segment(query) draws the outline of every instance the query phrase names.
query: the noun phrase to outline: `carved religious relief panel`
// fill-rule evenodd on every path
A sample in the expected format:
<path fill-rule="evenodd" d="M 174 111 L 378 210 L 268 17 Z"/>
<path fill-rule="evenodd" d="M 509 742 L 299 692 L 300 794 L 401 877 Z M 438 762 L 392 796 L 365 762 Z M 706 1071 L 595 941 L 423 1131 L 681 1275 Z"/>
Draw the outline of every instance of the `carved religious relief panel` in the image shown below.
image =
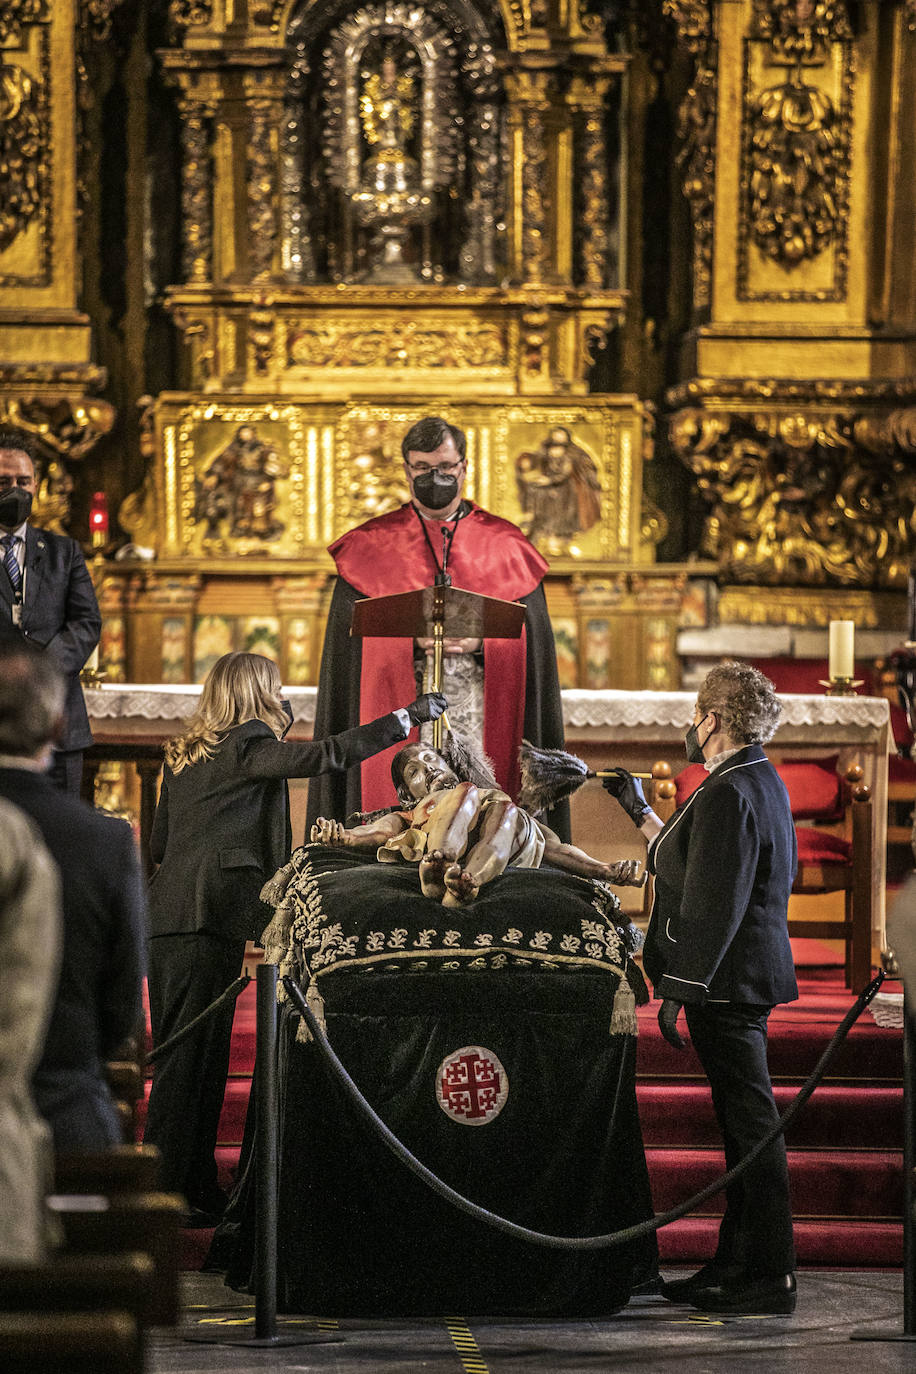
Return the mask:
<path fill-rule="evenodd" d="M 467 497 L 523 526 L 555 567 L 585 566 L 598 560 L 648 561 L 641 532 L 641 473 L 642 417 L 639 405 L 628 397 L 584 399 L 575 403 L 436 400 L 400 406 L 362 402 L 241 405 L 225 397 L 182 403 L 173 395 L 157 404 L 156 426 L 165 458 L 140 522 L 133 520 L 135 543 L 155 542 L 164 557 L 186 559 L 324 559 L 326 545 L 353 525 L 402 505 L 409 498 L 399 445 L 406 430 L 425 413 L 446 413 L 467 432 Z"/>

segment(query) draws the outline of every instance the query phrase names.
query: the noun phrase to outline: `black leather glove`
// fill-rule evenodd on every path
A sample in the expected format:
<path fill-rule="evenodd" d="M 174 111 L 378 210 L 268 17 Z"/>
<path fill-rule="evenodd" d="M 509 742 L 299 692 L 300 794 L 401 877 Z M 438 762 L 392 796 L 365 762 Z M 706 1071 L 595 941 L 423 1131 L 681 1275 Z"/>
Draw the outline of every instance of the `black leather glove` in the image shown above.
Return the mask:
<path fill-rule="evenodd" d="M 601 778 L 602 785 L 618 802 L 618 803 L 638 827 L 651 809 L 646 800 L 641 782 L 625 769 L 618 767 L 606 771 L 608 775 Z"/>
<path fill-rule="evenodd" d="M 425 722 L 437 719 L 447 710 L 447 700 L 440 692 L 423 693 L 412 703 L 404 708 L 413 727 Z"/>
<path fill-rule="evenodd" d="M 682 1009 L 683 1004 L 673 999 L 665 998 L 662 1002 L 658 1015 L 658 1024 L 662 1035 L 668 1044 L 677 1049 L 684 1050 L 688 1047 L 688 1040 L 680 1034 L 677 1025 L 678 1017 Z"/>

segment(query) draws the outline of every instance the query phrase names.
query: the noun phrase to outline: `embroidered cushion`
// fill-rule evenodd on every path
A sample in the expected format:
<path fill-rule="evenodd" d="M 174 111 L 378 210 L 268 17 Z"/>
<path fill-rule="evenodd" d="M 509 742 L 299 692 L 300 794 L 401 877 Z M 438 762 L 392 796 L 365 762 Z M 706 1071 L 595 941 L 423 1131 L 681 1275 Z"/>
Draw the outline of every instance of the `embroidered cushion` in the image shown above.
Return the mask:
<path fill-rule="evenodd" d="M 628 957 L 642 936 L 621 916 L 617 898 L 607 886 L 553 869 L 511 869 L 483 887 L 475 900 L 464 908 L 448 908 L 422 895 L 416 866 L 367 863 L 365 855 L 312 844 L 296 850 L 290 863 L 264 890 L 278 908 L 264 934 L 265 956 L 304 984 L 318 979 L 326 996 L 328 976 L 423 971 L 456 974 L 464 970 L 496 969 L 523 975 L 528 971 L 609 975 L 617 983 L 624 969 L 638 999 L 649 1000 L 641 976 Z"/>

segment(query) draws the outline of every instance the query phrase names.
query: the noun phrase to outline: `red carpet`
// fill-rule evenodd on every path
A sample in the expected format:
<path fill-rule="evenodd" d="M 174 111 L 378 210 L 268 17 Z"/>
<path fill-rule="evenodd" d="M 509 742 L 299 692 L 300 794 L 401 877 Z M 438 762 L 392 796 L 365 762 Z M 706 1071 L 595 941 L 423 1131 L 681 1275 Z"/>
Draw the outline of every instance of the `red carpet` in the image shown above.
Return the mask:
<path fill-rule="evenodd" d="M 799 1263 L 839 1267 L 896 1266 L 902 1264 L 902 1032 L 877 1026 L 867 1009 L 853 1028 L 826 1078 L 787 1135 Z M 657 1004 L 639 1009 L 638 1095 L 656 1210 L 665 1210 L 702 1188 L 723 1170 L 718 1134 L 705 1078 L 692 1050 L 679 1054 L 663 1041 L 656 1025 Z M 770 1019 L 770 1065 L 780 1111 L 791 1102 L 854 999 L 844 988 L 834 952 L 817 941 L 794 941 L 801 997 L 798 1002 L 776 1009 Z M 220 1169 L 223 1186 L 231 1186 L 243 1129 L 255 1049 L 255 989 L 253 981 L 237 1001 L 231 1068 L 221 1121 Z M 697 1213 L 659 1232 L 660 1253 L 664 1262 L 698 1262 L 710 1256 L 723 1200 L 720 1194 Z M 185 1268 L 199 1268 L 209 1244 L 209 1232 L 185 1232 Z"/>

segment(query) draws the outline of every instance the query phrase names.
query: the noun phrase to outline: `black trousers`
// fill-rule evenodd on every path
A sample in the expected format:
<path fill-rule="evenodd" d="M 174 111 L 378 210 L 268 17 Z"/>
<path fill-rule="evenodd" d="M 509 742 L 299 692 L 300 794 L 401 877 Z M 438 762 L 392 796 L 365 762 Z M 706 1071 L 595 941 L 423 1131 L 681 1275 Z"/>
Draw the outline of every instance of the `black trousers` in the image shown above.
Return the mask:
<path fill-rule="evenodd" d="M 738 1004 L 706 1004 L 702 1006 L 686 1005 L 686 1021 L 692 1041 L 709 1081 L 716 1115 L 723 1139 L 726 1163 L 729 1170 L 755 1146 L 778 1119 L 767 1063 L 767 1021 L 771 1008 Z M 788 1171 L 784 1139 L 780 1134 L 750 1168 L 726 1190 L 726 1210 L 720 1227 L 715 1261 L 721 1265 L 742 1265 L 751 1277 L 780 1275 L 795 1269 L 795 1259 Z"/>
<path fill-rule="evenodd" d="M 214 1154 L 229 1062 L 234 1003 L 211 1015 L 198 1029 L 154 1064 L 144 1141 L 156 1145 L 162 1154 L 162 1187 L 185 1194 L 189 1206 L 212 1211 L 220 1202 Z M 203 932 L 152 937 L 148 944 L 148 978 L 153 1048 L 164 1042 L 213 1002 L 239 975 L 246 943 L 236 939 L 226 940 Z"/>

